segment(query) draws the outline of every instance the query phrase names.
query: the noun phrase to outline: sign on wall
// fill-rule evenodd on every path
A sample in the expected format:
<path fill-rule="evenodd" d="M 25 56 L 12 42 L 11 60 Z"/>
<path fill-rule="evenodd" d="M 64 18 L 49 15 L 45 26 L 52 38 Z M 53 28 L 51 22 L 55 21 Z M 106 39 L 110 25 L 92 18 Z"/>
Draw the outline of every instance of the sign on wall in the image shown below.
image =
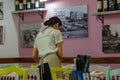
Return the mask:
<path fill-rule="evenodd" d="M 62 8 L 55 8 L 54 10 L 55 16 L 58 16 L 62 21 L 62 26 L 61 30 L 63 34 L 63 37 L 66 38 L 76 38 L 80 37 L 81 38 L 88 37 L 88 18 L 87 5 L 81 5 L 79 6 L 66 7 Z"/>

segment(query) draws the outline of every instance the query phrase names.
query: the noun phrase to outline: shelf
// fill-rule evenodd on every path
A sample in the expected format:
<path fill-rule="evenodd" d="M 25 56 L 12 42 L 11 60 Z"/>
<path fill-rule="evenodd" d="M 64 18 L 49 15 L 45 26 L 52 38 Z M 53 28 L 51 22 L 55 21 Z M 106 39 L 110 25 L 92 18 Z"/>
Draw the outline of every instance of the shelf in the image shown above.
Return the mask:
<path fill-rule="evenodd" d="M 44 8 L 39 8 L 37 9 L 33 9 L 25 10 L 13 11 L 11 12 L 14 14 L 18 14 L 19 16 L 19 18 L 20 16 L 23 21 L 24 19 L 24 13 L 37 12 L 38 12 L 38 13 L 41 17 L 43 20 L 43 12 L 46 12 L 48 10 Z"/>
<path fill-rule="evenodd" d="M 100 21 L 101 21 L 102 25 L 104 25 L 104 16 L 107 15 L 116 14 L 120 14 L 120 10 L 116 10 L 114 11 L 110 11 L 98 12 L 92 14 L 92 16 L 97 16 Z"/>
<path fill-rule="evenodd" d="M 45 11 L 47 11 L 47 9 L 43 8 L 37 8 L 39 9 L 34 9 L 26 10 L 14 11 L 11 12 L 14 14 L 23 13 L 32 12 Z"/>
<path fill-rule="evenodd" d="M 120 12 L 120 10 L 115 10 L 117 11 L 110 11 L 98 12 L 91 14 L 94 16 L 98 16 L 96 15 L 100 16 L 98 15 L 104 15 L 115 14 L 119 14 Z"/>

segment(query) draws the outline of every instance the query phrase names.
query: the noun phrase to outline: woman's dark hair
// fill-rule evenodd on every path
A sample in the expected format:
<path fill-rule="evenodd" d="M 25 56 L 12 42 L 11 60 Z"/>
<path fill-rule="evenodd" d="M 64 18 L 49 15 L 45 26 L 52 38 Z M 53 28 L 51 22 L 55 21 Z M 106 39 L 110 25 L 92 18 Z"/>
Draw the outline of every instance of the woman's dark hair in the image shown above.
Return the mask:
<path fill-rule="evenodd" d="M 45 21 L 44 24 L 46 26 L 52 26 L 57 23 L 59 23 L 60 27 L 62 24 L 62 23 L 60 19 L 58 17 L 54 16 L 54 17 L 49 18 L 49 20 Z"/>

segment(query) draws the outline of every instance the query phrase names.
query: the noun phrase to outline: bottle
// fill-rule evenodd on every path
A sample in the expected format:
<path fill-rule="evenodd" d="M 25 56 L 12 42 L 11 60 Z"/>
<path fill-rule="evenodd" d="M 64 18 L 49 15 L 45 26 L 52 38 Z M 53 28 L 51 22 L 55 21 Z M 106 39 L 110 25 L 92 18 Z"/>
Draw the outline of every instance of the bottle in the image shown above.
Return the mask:
<path fill-rule="evenodd" d="M 81 58 L 83 57 L 81 55 L 77 55 L 76 62 L 76 70 L 82 72 L 83 70 L 83 65 L 81 60 L 83 60 Z"/>
<path fill-rule="evenodd" d="M 85 58 L 86 60 L 85 61 L 84 72 L 89 72 L 90 60 L 90 56 L 86 56 Z"/>
<path fill-rule="evenodd" d="M 103 0 L 103 11 L 108 11 L 108 0 Z"/>
<path fill-rule="evenodd" d="M 84 67 L 83 68 L 83 74 L 82 72 L 83 76 L 83 80 L 90 80 L 89 65 L 90 61 L 90 56 L 84 55 L 83 57 L 83 61 L 82 59 Z"/>
<path fill-rule="evenodd" d="M 18 11 L 19 9 L 19 0 L 15 0 L 15 10 Z"/>
<path fill-rule="evenodd" d="M 31 9 L 34 9 L 35 7 L 35 0 L 31 0 Z"/>
<path fill-rule="evenodd" d="M 19 10 L 23 10 L 23 0 L 19 0 Z"/>
<path fill-rule="evenodd" d="M 39 8 L 40 1 L 39 0 L 35 0 L 35 8 Z"/>
<path fill-rule="evenodd" d="M 23 0 L 23 7 L 25 11 L 27 8 L 27 0 Z"/>
<path fill-rule="evenodd" d="M 39 8 L 45 8 L 45 2 L 43 1 L 39 3 Z"/>
<path fill-rule="evenodd" d="M 120 0 L 116 0 L 116 7 L 115 5 L 116 10 L 120 10 Z"/>
<path fill-rule="evenodd" d="M 103 4 L 102 0 L 97 0 L 97 8 L 98 12 L 102 12 L 102 5 L 103 7 L 102 2 Z"/>
<path fill-rule="evenodd" d="M 31 9 L 31 0 L 27 0 L 27 9 Z"/>
<path fill-rule="evenodd" d="M 117 0 L 108 0 L 108 10 L 110 11 L 114 11 L 115 9 L 115 7 L 116 3 L 115 5 L 116 1 Z"/>

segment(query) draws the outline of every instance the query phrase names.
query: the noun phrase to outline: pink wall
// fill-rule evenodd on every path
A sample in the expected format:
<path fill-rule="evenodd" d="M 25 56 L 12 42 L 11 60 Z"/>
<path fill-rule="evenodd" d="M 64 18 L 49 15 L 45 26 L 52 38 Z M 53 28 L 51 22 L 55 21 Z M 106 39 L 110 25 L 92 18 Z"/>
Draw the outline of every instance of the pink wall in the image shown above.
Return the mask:
<path fill-rule="evenodd" d="M 102 52 L 102 36 L 101 32 L 102 28 L 102 24 L 101 24 L 100 20 L 98 20 L 96 16 L 92 16 L 92 13 L 97 12 L 97 1 L 95 0 L 55 0 L 47 2 L 46 7 L 48 10 L 45 16 L 44 20 L 45 20 L 50 17 L 53 16 L 53 9 L 56 8 L 72 6 L 77 6 L 86 4 L 87 6 L 88 4 L 88 25 L 89 31 L 88 29 L 89 35 L 89 37 L 87 38 L 76 38 L 68 39 L 64 39 L 63 50 L 65 58 L 66 57 L 76 56 L 78 54 L 84 54 L 89 55 L 93 57 L 120 57 L 120 54 L 112 54 L 110 53 L 106 54 Z M 36 13 L 30 13 L 28 14 L 29 13 L 25 14 L 25 19 L 24 21 L 20 20 L 19 23 L 29 23 L 38 22 L 42 22 L 42 20 L 41 20 L 39 15 Z M 105 24 L 119 24 L 120 18 L 119 20 L 120 15 L 107 15 L 109 16 L 105 16 Z M 31 57 L 32 53 L 32 48 L 21 48 L 20 46 L 19 50 L 20 48 L 20 56 L 23 57 Z"/>

